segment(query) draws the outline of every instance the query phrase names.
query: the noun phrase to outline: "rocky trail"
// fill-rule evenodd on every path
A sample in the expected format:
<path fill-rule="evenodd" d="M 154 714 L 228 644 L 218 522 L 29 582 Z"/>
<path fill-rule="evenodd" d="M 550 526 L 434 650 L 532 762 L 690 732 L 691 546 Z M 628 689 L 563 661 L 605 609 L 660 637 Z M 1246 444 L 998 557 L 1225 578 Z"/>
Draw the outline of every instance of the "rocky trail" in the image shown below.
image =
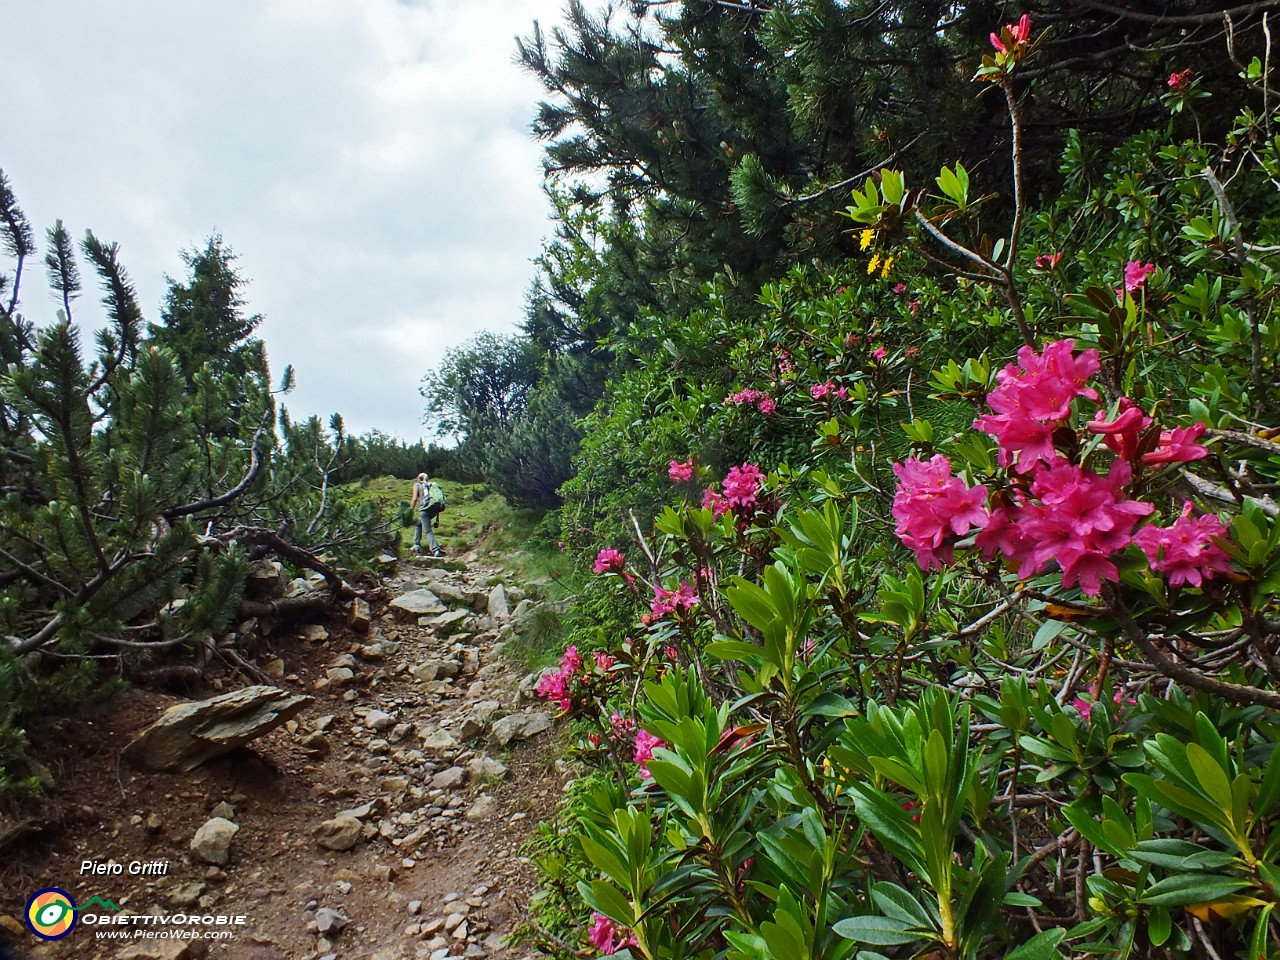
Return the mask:
<path fill-rule="evenodd" d="M 178 730 L 148 729 L 167 709 L 188 699 L 134 689 L 117 709 L 92 723 L 68 725 L 67 739 L 43 753 L 54 774 L 46 802 L 45 830 L 0 852 L 0 918 L 26 956 L 177 960 L 184 958 L 375 960 L 525 957 L 530 951 L 504 947 L 502 939 L 523 920 L 535 885 L 524 847 L 539 823 L 552 814 L 567 777 L 555 759 L 553 717 L 532 699 L 532 679 L 502 655 L 505 643 L 538 605 L 472 554 L 466 561 L 410 558 L 382 578 L 371 608 L 357 599 L 344 620 L 282 626 L 263 638 L 266 623 L 242 627 L 237 647 L 255 646 L 252 662 L 207 671 L 215 688 L 193 696 L 202 705 L 169 712 Z M 96 896 L 118 907 L 121 915 L 243 916 L 228 939 L 160 939 L 149 921 L 92 922 L 85 904 Z M 50 887 L 65 890 L 81 907 L 77 926 L 58 941 L 40 942 L 21 925 L 30 896 Z M 258 726 L 272 728 L 242 746 L 221 752 Z M 296 584 L 258 583 L 258 591 L 305 590 Z M 261 582 L 279 575 L 269 565 L 258 572 Z"/>

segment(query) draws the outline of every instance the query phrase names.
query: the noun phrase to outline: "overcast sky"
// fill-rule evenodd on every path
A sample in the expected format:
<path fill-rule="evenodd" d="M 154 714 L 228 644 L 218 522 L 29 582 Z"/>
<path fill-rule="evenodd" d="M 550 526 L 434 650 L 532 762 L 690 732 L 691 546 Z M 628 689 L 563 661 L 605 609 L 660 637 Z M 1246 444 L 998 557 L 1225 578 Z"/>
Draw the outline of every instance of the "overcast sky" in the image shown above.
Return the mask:
<path fill-rule="evenodd" d="M 6 89 L 0 131 L 0 163 L 39 239 L 58 217 L 78 239 L 89 228 L 101 239 L 118 242 L 148 320 L 158 321 L 165 276 L 184 277 L 180 253 L 218 231 L 238 256 L 251 311 L 261 313 L 274 376 L 293 363 L 299 385 L 285 402 L 295 418 L 341 411 L 354 434 L 376 428 L 408 440 L 433 437 L 434 426 L 423 424 L 419 380 L 445 353 L 481 329 L 510 333 L 520 321 L 536 255 L 551 229 L 541 188 L 540 149 L 527 131 L 542 88 L 513 63 L 516 34 L 528 35 L 536 18 L 548 30 L 560 21 L 561 0 L 185 0 L 12 0 L 0 18 Z M 39 324 L 51 322 L 57 307 L 35 268 L 24 285 L 24 314 Z M 83 295 L 75 319 L 97 326 L 97 289 Z"/>

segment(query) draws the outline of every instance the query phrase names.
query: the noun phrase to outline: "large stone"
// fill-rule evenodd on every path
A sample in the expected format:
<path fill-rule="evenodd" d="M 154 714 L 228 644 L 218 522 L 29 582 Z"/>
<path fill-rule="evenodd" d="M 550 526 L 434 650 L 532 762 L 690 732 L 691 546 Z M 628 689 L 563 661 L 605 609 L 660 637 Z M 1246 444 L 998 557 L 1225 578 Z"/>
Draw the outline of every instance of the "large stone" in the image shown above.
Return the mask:
<path fill-rule="evenodd" d="M 372 613 L 368 602 L 358 597 L 351 600 L 350 621 L 353 628 L 362 633 L 368 633 L 372 625 Z"/>
<path fill-rule="evenodd" d="M 502 583 L 494 585 L 488 596 L 487 603 L 487 611 L 490 616 L 498 620 L 504 620 L 510 617 L 510 612 L 507 593 Z"/>
<path fill-rule="evenodd" d="M 486 780 L 501 780 L 506 776 L 507 766 L 500 761 L 485 754 L 471 758 L 467 765 L 468 772 L 473 779 Z"/>
<path fill-rule="evenodd" d="M 282 596 L 286 583 L 283 565 L 277 561 L 262 559 L 251 564 L 247 573 L 246 591 L 250 596 L 258 598 L 272 598 Z"/>
<path fill-rule="evenodd" d="M 490 735 L 491 741 L 501 747 L 514 742 L 530 738 L 553 728 L 553 721 L 550 715 L 539 710 L 507 716 L 494 723 Z"/>
<path fill-rule="evenodd" d="M 442 614 L 434 618 L 429 624 L 437 635 L 447 637 L 463 629 L 471 614 L 466 610 L 454 610 Z"/>
<path fill-rule="evenodd" d="M 235 835 L 240 829 L 238 825 L 222 817 L 214 817 L 201 826 L 191 841 L 191 849 L 203 862 L 224 867 L 230 860 L 230 846 Z"/>
<path fill-rule="evenodd" d="M 435 593 L 427 589 L 419 589 L 404 594 L 391 601 L 390 606 L 397 610 L 415 617 L 424 615 L 444 613 L 447 609 L 445 605 Z"/>
<path fill-rule="evenodd" d="M 501 708 L 500 702 L 494 700 L 484 700 L 476 702 L 464 717 L 459 731 L 461 736 L 465 740 L 470 740 L 482 734 L 490 721 Z"/>
<path fill-rule="evenodd" d="M 483 821 L 491 819 L 500 812 L 499 804 L 495 798 L 487 794 L 483 794 L 471 803 L 464 815 L 468 821 Z"/>
<path fill-rule="evenodd" d="M 329 850 L 342 851 L 351 850 L 363 837 L 364 827 L 362 822 L 354 817 L 345 815 L 340 815 L 322 823 L 316 828 L 315 833 L 318 843 Z"/>
<path fill-rule="evenodd" d="M 268 686 L 251 686 L 210 699 L 173 706 L 125 748 L 123 756 L 136 766 L 153 771 L 188 772 L 208 760 L 236 749 L 294 718 L 313 698 Z"/>
<path fill-rule="evenodd" d="M 419 680 L 426 683 L 439 679 L 445 679 L 453 677 L 458 673 L 460 666 L 456 660 L 450 659 L 443 660 L 435 658 L 431 658 L 409 668 L 409 673 Z"/>
<path fill-rule="evenodd" d="M 452 582 L 442 579 L 433 583 L 430 589 L 444 602 L 450 604 L 465 604 L 468 600 L 468 594 L 465 589 Z"/>
<path fill-rule="evenodd" d="M 340 912 L 328 907 L 322 907 L 317 911 L 315 920 L 318 932 L 322 934 L 337 933 L 344 929 L 349 922 L 349 918 Z"/>
<path fill-rule="evenodd" d="M 537 604 L 531 599 L 526 598 L 519 601 L 511 615 L 511 622 L 512 630 L 518 634 L 523 633 L 531 616 L 530 612 Z"/>
<path fill-rule="evenodd" d="M 432 778 L 429 785 L 433 789 L 455 789 L 463 785 L 466 779 L 466 770 L 459 766 L 452 766 L 438 773 Z"/>
<path fill-rule="evenodd" d="M 455 737 L 448 731 L 440 728 L 424 724 L 418 728 L 417 732 L 422 741 L 422 750 L 431 755 L 437 756 L 449 751 L 458 749 L 459 744 Z"/>

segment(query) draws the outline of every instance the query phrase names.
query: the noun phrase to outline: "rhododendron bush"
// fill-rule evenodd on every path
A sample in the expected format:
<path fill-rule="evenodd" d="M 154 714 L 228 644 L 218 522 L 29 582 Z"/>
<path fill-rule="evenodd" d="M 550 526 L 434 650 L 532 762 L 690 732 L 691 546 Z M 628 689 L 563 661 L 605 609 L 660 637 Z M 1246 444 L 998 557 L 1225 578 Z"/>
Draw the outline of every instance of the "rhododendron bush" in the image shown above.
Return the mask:
<path fill-rule="evenodd" d="M 537 689 L 571 724 L 581 765 L 565 825 L 539 860 L 562 918 L 540 940 L 550 952 L 658 958 L 977 958 L 1128 957 L 1280 957 L 1280 715 L 1280 333 L 1274 320 L 1280 158 L 1264 117 L 1247 112 L 1222 145 L 1177 140 L 1164 128 L 1122 146 L 1105 165 L 1078 137 L 1068 138 L 1061 191 L 1034 206 L 1019 175 L 1021 73 L 1036 51 L 1035 25 L 1024 17 L 994 31 L 977 78 L 1007 97 L 1016 199 L 1008 220 L 984 222 L 961 163 L 923 190 L 888 168 L 858 183 L 849 208 L 864 259 L 834 269 L 800 268 L 761 294 L 759 313 L 738 318 L 709 290 L 707 311 L 663 327 L 671 348 L 642 357 L 590 423 L 581 476 L 568 487 L 565 531 L 595 577 L 573 645 Z M 1152 99 L 1189 106 L 1197 83 L 1176 71 Z M 608 470 L 635 480 L 602 496 Z M 706 355 L 701 379 L 688 373 L 696 352 Z"/>

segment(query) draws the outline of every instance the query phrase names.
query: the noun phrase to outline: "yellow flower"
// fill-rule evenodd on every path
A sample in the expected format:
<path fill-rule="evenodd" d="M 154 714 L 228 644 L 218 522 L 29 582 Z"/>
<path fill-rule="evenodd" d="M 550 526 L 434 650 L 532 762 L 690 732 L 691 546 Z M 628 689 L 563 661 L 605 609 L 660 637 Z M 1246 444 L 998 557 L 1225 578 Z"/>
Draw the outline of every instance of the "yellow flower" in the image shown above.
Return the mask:
<path fill-rule="evenodd" d="M 873 228 L 868 227 L 863 229 L 860 235 L 860 251 L 866 251 L 870 245 L 874 237 L 874 232 Z"/>
<path fill-rule="evenodd" d="M 878 253 L 873 255 L 867 266 L 867 274 L 870 275 L 875 272 L 880 261 L 880 257 Z"/>
<path fill-rule="evenodd" d="M 881 278 L 886 278 L 892 265 L 894 260 L 894 256 L 887 256 L 884 261 L 881 270 Z"/>

